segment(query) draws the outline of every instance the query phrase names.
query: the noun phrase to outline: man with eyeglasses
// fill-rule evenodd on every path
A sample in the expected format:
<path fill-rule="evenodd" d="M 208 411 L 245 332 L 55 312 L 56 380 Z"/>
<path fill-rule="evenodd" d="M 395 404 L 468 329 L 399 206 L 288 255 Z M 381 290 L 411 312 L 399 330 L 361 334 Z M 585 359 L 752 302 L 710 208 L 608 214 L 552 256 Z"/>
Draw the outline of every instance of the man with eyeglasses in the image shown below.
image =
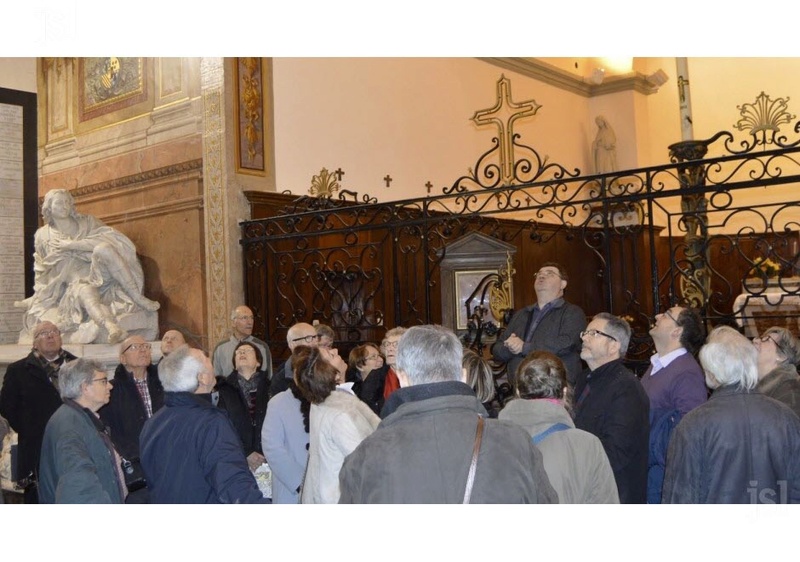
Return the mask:
<path fill-rule="evenodd" d="M 269 394 L 270 398 L 289 388 L 289 383 L 293 377 L 293 373 L 291 365 L 291 352 L 297 347 L 301 345 L 316 347 L 319 342 L 319 337 L 314 326 L 307 323 L 301 322 L 295 324 L 288 329 L 287 334 L 287 343 L 289 350 L 290 356 L 281 368 L 276 369 L 275 374 L 271 381 Z"/>
<path fill-rule="evenodd" d="M 234 308 L 231 313 L 232 331 L 230 338 L 217 344 L 212 355 L 212 362 L 215 376 L 220 377 L 230 375 L 234 351 L 240 342 L 247 342 L 256 346 L 261 353 L 264 360 L 261 370 L 267 373 L 269 379 L 273 378 L 272 358 L 267 344 L 262 340 L 252 335 L 254 323 L 254 316 L 252 310 L 243 304 Z"/>
<path fill-rule="evenodd" d="M 518 366 L 527 355 L 534 351 L 546 351 L 557 355 L 563 362 L 567 370 L 568 383 L 574 384 L 578 373 L 583 369 L 579 355 L 581 344 L 579 333 L 586 327 L 586 315 L 581 308 L 564 300 L 564 291 L 568 282 L 568 277 L 565 269 L 557 263 L 549 262 L 543 264 L 536 274 L 534 287 L 537 297 L 537 302 L 518 311 L 512 318 L 503 334 L 492 347 L 493 356 L 498 361 L 506 363 L 508 381 L 513 385 Z"/>
<path fill-rule="evenodd" d="M 648 486 L 648 503 L 661 503 L 661 493 L 666 462 L 667 448 L 672 431 L 683 416 L 706 401 L 708 393 L 702 369 L 694 356 L 704 342 L 705 331 L 700 315 L 693 309 L 674 306 L 655 316 L 655 322 L 649 332 L 653 340 L 656 352 L 650 359 L 651 364 L 640 381 L 650 400 L 650 436 Z"/>
<path fill-rule="evenodd" d="M 159 379 L 156 365 L 152 364 L 151 344 L 145 341 L 143 337 L 135 335 L 125 339 L 120 346 L 120 362 L 115 371 L 113 379 L 114 383 L 109 403 L 100 409 L 99 415 L 110 430 L 110 436 L 118 452 L 126 459 L 135 463 L 139 463 L 139 437 L 145 422 L 163 406 L 163 388 Z M 126 501 L 129 503 L 147 503 L 148 499 L 147 489 L 133 491 Z"/>
<path fill-rule="evenodd" d="M 577 428 L 590 432 L 599 438 L 609 459 L 614 475 L 621 503 L 645 503 L 647 496 L 648 455 L 649 433 L 649 400 L 639 380 L 622 362 L 631 338 L 631 328 L 625 320 L 608 313 L 596 314 L 585 330 L 581 332 L 582 346 L 580 356 L 588 364 L 588 369 L 579 375 L 575 388 L 574 421 Z"/>
<path fill-rule="evenodd" d="M 40 503 L 66 503 L 70 504 L 105 503 L 123 503 L 127 493 L 118 455 L 97 412 L 103 406 L 108 403 L 112 385 L 100 362 L 81 358 L 64 364 L 60 369 L 59 376 L 60 394 L 64 402 L 52 416 L 47 424 L 43 439 L 40 470 Z"/>
<path fill-rule="evenodd" d="M 60 330 L 53 322 L 45 321 L 36 325 L 33 331 L 33 345 L 31 353 L 26 357 L 9 365 L 0 392 L 0 413 L 18 434 L 18 472 L 21 476 L 25 503 L 38 503 L 38 495 L 36 485 L 42 441 L 46 425 L 51 416 L 63 404 L 58 389 L 58 370 L 64 362 L 76 359 L 75 355 L 63 349 Z"/>

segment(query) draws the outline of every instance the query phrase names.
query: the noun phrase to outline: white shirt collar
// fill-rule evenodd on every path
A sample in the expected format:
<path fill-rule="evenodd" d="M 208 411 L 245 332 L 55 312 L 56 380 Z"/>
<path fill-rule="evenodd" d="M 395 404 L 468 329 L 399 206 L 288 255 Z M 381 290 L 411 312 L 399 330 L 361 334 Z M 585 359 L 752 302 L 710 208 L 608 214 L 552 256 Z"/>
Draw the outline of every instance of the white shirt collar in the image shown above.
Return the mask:
<path fill-rule="evenodd" d="M 346 382 L 338 385 L 336 387 L 337 390 L 341 390 L 349 393 L 355 395 L 354 391 L 352 389 L 354 382 Z"/>
<path fill-rule="evenodd" d="M 687 353 L 687 349 L 681 347 L 662 356 L 657 353 L 652 356 L 650 360 L 652 367 L 650 377 L 660 370 L 665 368 L 672 362 L 679 357 Z"/>

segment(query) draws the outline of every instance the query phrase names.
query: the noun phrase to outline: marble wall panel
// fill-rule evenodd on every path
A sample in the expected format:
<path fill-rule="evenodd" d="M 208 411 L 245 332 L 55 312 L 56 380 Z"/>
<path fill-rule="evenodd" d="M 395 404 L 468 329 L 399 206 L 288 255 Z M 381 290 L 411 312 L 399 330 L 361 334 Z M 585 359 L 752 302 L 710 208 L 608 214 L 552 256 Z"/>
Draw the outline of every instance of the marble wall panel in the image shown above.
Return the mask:
<path fill-rule="evenodd" d="M 110 158 L 47 174 L 40 177 L 40 196 L 53 189 L 60 188 L 74 189 L 83 186 L 98 184 L 120 178 L 124 178 L 137 174 L 146 173 L 151 170 L 163 168 L 174 164 L 202 158 L 202 139 L 200 135 L 193 135 Z"/>

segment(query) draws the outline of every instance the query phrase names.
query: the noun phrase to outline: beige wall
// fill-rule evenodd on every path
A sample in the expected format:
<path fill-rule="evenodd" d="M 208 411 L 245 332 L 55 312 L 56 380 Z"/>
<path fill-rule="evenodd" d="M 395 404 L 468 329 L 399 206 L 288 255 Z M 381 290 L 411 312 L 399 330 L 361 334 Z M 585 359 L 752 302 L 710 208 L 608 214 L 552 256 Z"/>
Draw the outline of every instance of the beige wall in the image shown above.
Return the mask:
<path fill-rule="evenodd" d="M 623 169 L 668 163 L 668 145 L 681 140 L 675 58 L 634 58 L 634 69 L 646 75 L 661 69 L 670 77 L 657 93 L 647 96 L 629 91 L 588 98 L 573 94 L 522 75 L 473 58 L 274 58 L 274 86 L 277 189 L 306 194 L 312 177 L 323 167 L 346 170 L 343 186 L 387 200 L 423 196 L 428 179 L 438 187 L 450 184 L 475 163 L 475 159 L 491 146 L 492 127 L 477 127 L 470 120 L 475 111 L 494 104 L 496 80 L 504 73 L 511 81 L 514 101 L 534 99 L 542 106 L 536 116 L 519 121 L 516 128 L 525 142 L 558 163 L 592 173 L 590 146 L 596 132 L 595 116 L 603 114 L 614 128 L 618 141 L 618 164 Z M 730 130 L 738 118 L 737 104 L 751 103 L 762 90 L 773 96 L 800 100 L 800 58 L 689 58 L 689 68 L 695 138 L 708 138 L 721 129 Z M 589 70 L 589 59 L 575 59 L 580 64 L 574 75 L 579 78 Z M 394 178 L 391 189 L 386 189 L 381 179 L 388 173 Z M 562 70 L 569 70 L 572 59 L 563 59 Z"/>
<path fill-rule="evenodd" d="M 36 58 L 0 58 L 0 87 L 28 92 L 35 93 L 37 89 L 36 72 Z"/>
<path fill-rule="evenodd" d="M 479 156 L 490 148 L 497 130 L 490 126 L 478 127 L 470 120 L 476 111 L 492 107 L 496 98 L 496 82 L 503 74 L 511 80 L 513 100 L 520 102 L 533 99 L 542 106 L 535 116 L 520 120 L 514 130 L 522 135 L 522 141 L 555 161 L 586 170 L 589 152 L 586 139 L 594 136 L 596 129 L 585 98 L 475 59 L 468 58 L 336 59 L 276 58 L 273 64 L 277 189 L 306 194 L 312 178 L 324 166 L 331 171 L 341 167 L 345 172 L 342 186 L 386 201 L 426 195 L 425 183 L 430 180 L 437 190 L 449 185 L 474 165 Z M 388 173 L 394 179 L 388 190 L 381 179 Z"/>

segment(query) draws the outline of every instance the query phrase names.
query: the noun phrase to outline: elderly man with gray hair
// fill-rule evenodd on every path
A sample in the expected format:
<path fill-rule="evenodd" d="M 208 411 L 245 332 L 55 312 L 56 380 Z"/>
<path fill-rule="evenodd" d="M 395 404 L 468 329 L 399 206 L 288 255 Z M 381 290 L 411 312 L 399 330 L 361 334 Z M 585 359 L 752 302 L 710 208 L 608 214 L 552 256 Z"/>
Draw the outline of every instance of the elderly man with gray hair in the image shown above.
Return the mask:
<path fill-rule="evenodd" d="M 713 330 L 699 353 L 700 362 L 705 372 L 706 385 L 714 391 L 708 401 L 688 413 L 674 430 L 669 446 L 662 499 L 662 503 L 800 503 L 800 418 L 787 406 L 754 390 L 758 382 L 757 350 L 747 339 L 731 327 L 721 326 Z"/>
<path fill-rule="evenodd" d="M 44 434 L 39 471 L 39 503 L 123 503 L 127 493 L 120 465 L 121 460 L 96 412 L 109 401 L 111 384 L 103 367 L 99 362 L 81 358 L 64 364 L 59 370 L 58 387 L 64 403 L 53 415 L 48 422 Z"/>
<path fill-rule="evenodd" d="M 210 395 L 215 383 L 212 364 L 202 351 L 182 346 L 170 353 L 158 366 L 159 376 L 164 389 L 164 407 L 146 421 L 140 436 L 141 462 L 150 491 L 151 503 L 270 503 L 262 495 L 248 466 L 240 439 L 226 413 L 212 405 Z"/>
<path fill-rule="evenodd" d="M 239 305 L 232 310 L 230 315 L 231 323 L 231 334 L 229 338 L 218 343 L 212 354 L 212 362 L 215 376 L 220 377 L 229 375 L 232 370 L 234 351 L 240 342 L 247 342 L 253 344 L 261 353 L 263 360 L 260 370 L 267 373 L 267 378 L 271 379 L 273 375 L 272 357 L 266 342 L 252 335 L 254 324 L 254 315 L 252 309 L 245 305 Z"/>
<path fill-rule="evenodd" d="M 389 397 L 382 412 L 385 416 L 375 432 L 364 440 L 346 459 L 340 472 L 340 503 L 558 503 L 558 498 L 544 470 L 542 456 L 524 429 L 508 422 L 490 419 L 471 388 L 465 383 L 466 377 L 462 367 L 462 345 L 453 332 L 441 326 L 426 325 L 409 328 L 400 339 L 397 352 L 397 374 L 401 387 Z"/>
<path fill-rule="evenodd" d="M 631 337 L 631 328 L 625 320 L 609 313 L 601 312 L 596 315 L 581 334 L 582 346 L 580 356 L 588 364 L 588 369 L 579 375 L 575 388 L 575 427 L 592 433 L 599 438 L 611 464 L 618 490 L 620 503 L 646 503 L 649 438 L 649 399 L 638 379 L 623 363 Z"/>

